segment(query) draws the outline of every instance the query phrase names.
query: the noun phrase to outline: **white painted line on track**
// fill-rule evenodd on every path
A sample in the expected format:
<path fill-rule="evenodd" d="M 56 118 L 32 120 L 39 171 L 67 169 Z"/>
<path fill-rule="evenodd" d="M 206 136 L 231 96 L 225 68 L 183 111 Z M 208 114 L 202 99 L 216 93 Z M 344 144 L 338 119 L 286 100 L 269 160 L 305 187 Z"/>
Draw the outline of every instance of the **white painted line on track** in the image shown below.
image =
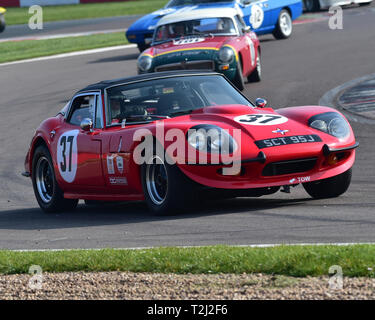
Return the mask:
<path fill-rule="evenodd" d="M 124 50 L 138 47 L 134 44 L 128 44 L 130 45 L 115 46 L 88 50 L 78 51 L 55 55 L 36 58 L 29 59 L 10 62 L 0 64 L 0 67 L 26 63 L 45 61 L 54 59 L 58 59 L 77 56 L 84 55 L 94 54 L 112 51 L 119 50 Z"/>
<path fill-rule="evenodd" d="M 73 33 L 68 33 L 56 34 L 48 35 L 36 36 L 36 35 L 21 37 L 6 38 L 0 39 L 0 43 L 7 42 L 16 42 L 28 40 L 45 40 L 56 39 L 72 37 L 91 36 L 89 35 L 107 34 L 121 32 L 125 32 L 128 30 L 126 29 L 113 29 L 109 30 L 102 30 L 92 31 Z"/>
<path fill-rule="evenodd" d="M 110 249 L 113 250 L 145 250 L 163 248 L 203 248 L 221 245 L 219 243 L 218 245 L 196 246 L 170 246 L 148 247 L 121 248 L 91 248 L 59 249 L 1 249 L 1 251 L 24 252 L 50 252 L 73 251 L 85 251 L 90 250 L 97 251 Z M 248 248 L 268 248 L 284 246 L 337 246 L 342 246 L 365 245 L 375 245 L 375 242 L 363 242 L 361 243 L 291 243 L 269 244 L 262 244 L 240 245 L 224 245 L 229 247 Z"/>

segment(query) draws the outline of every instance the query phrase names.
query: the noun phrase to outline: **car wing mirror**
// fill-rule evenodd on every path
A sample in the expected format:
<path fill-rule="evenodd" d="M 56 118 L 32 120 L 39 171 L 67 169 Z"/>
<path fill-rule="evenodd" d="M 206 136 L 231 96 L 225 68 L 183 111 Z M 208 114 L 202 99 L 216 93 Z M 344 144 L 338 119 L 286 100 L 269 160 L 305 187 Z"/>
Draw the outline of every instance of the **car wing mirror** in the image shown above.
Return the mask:
<path fill-rule="evenodd" d="M 255 102 L 256 107 L 261 108 L 265 108 L 267 105 L 267 100 L 266 100 L 262 98 L 257 98 Z"/>
<path fill-rule="evenodd" d="M 88 131 L 91 132 L 93 131 L 93 121 L 89 118 L 84 118 L 81 123 L 80 126 L 82 130 L 88 132 Z"/>
<path fill-rule="evenodd" d="M 251 27 L 249 26 L 245 26 L 247 27 L 242 28 L 243 33 L 247 33 L 251 32 Z"/>

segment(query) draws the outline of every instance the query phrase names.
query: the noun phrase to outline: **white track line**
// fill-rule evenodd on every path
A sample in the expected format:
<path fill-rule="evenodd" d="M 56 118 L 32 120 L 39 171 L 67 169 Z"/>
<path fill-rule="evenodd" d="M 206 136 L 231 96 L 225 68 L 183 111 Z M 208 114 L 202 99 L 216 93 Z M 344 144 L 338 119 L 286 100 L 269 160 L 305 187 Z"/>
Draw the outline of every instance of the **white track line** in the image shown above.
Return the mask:
<path fill-rule="evenodd" d="M 50 252 L 73 251 L 83 251 L 90 250 L 97 251 L 109 249 L 116 250 L 145 250 L 163 248 L 201 248 L 213 246 L 214 245 L 209 245 L 205 246 L 171 246 L 149 247 L 122 248 L 100 248 L 84 249 L 80 248 L 72 249 L 14 249 L 16 250 L 8 249 L 1 249 L 0 251 L 27 252 L 46 252 L 50 251 Z M 267 248 L 283 246 L 342 246 L 365 245 L 375 245 L 375 242 L 365 242 L 361 243 L 302 243 L 268 244 L 263 244 L 241 245 L 227 245 L 228 247 L 249 248 Z"/>
<path fill-rule="evenodd" d="M 9 42 L 16 42 L 28 40 L 45 40 L 56 39 L 72 37 L 77 37 L 102 34 L 107 34 L 121 32 L 125 32 L 128 30 L 126 29 L 110 29 L 112 30 L 89 31 L 85 32 L 71 33 L 66 33 L 49 35 L 45 35 L 37 36 L 35 35 L 22 37 L 18 37 L 6 38 L 0 39 L 0 43 Z"/>
<path fill-rule="evenodd" d="M 78 51 L 62 54 L 55 55 L 36 58 L 29 59 L 10 62 L 0 64 L 0 67 L 26 63 L 44 61 L 48 60 L 65 58 L 83 55 L 102 53 L 105 52 L 119 50 L 123 50 L 132 48 L 136 48 L 137 46 L 133 44 L 128 45 L 116 46 L 88 50 Z"/>

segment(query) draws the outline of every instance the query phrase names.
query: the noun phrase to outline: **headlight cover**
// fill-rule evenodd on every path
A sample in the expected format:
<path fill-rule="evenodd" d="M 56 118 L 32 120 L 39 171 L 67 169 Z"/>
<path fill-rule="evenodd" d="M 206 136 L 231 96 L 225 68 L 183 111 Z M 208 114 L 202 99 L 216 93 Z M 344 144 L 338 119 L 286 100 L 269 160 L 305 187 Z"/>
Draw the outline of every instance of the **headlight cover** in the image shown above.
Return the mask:
<path fill-rule="evenodd" d="M 232 49 L 228 47 L 223 47 L 219 50 L 218 57 L 220 62 L 225 63 L 231 63 L 233 60 L 235 55 Z"/>
<path fill-rule="evenodd" d="M 137 63 L 138 65 L 139 70 L 142 72 L 146 72 L 150 70 L 151 68 L 153 59 L 149 56 L 148 55 L 144 55 L 139 58 Z"/>
<path fill-rule="evenodd" d="M 225 130 L 217 126 L 213 125 L 198 125 L 189 129 L 187 133 L 187 140 L 190 146 L 200 151 L 211 153 L 231 154 L 237 149 L 237 145 L 235 141 L 231 135 Z"/>
<path fill-rule="evenodd" d="M 345 138 L 349 136 L 350 132 L 350 127 L 348 123 L 344 117 L 338 113 L 334 112 L 328 112 L 313 116 L 309 120 L 309 126 L 315 129 L 322 131 L 331 135 L 338 138 Z"/>

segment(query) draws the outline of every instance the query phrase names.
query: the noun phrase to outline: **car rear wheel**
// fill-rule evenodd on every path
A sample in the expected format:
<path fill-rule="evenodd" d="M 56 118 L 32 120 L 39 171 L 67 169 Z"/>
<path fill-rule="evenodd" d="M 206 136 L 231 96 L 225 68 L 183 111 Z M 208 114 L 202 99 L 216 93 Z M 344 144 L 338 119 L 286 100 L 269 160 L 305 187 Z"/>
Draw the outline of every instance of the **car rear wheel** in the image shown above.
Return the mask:
<path fill-rule="evenodd" d="M 304 4 L 305 4 L 306 11 L 310 12 L 319 11 L 320 9 L 320 4 L 319 0 L 304 0 Z"/>
<path fill-rule="evenodd" d="M 293 24 L 292 19 L 289 12 L 287 10 L 283 9 L 280 14 L 279 17 L 275 30 L 273 32 L 274 37 L 277 39 L 286 39 L 290 37 L 292 33 L 293 29 Z"/>
<path fill-rule="evenodd" d="M 35 195 L 40 208 L 47 213 L 51 213 L 75 209 L 78 203 L 78 199 L 64 199 L 63 193 L 58 184 L 55 175 L 52 160 L 48 149 L 44 146 L 39 146 L 34 153 L 32 167 L 33 168 L 32 175 L 32 181 Z"/>
<path fill-rule="evenodd" d="M 261 58 L 259 50 L 258 51 L 256 62 L 256 68 L 248 77 L 248 82 L 260 82 L 261 80 L 262 71 L 261 62 Z"/>
<path fill-rule="evenodd" d="M 237 66 L 236 72 L 235 76 L 233 80 L 233 84 L 239 89 L 237 90 L 243 91 L 245 87 L 244 82 L 243 74 L 242 69 L 242 65 L 240 61 L 238 61 Z"/>
<path fill-rule="evenodd" d="M 171 165 L 167 163 L 166 159 L 157 155 L 153 155 L 141 168 L 141 174 L 142 184 L 146 202 L 151 211 L 159 215 L 175 215 L 185 210 L 191 202 L 193 195 L 193 184 L 180 170 L 176 165 Z"/>
<path fill-rule="evenodd" d="M 339 196 L 346 192 L 350 185 L 351 181 L 352 173 L 352 169 L 349 170 L 341 174 L 327 179 L 321 180 L 316 181 L 303 184 L 304 187 L 308 194 L 314 198 L 319 199 L 330 198 L 334 198 Z"/>

